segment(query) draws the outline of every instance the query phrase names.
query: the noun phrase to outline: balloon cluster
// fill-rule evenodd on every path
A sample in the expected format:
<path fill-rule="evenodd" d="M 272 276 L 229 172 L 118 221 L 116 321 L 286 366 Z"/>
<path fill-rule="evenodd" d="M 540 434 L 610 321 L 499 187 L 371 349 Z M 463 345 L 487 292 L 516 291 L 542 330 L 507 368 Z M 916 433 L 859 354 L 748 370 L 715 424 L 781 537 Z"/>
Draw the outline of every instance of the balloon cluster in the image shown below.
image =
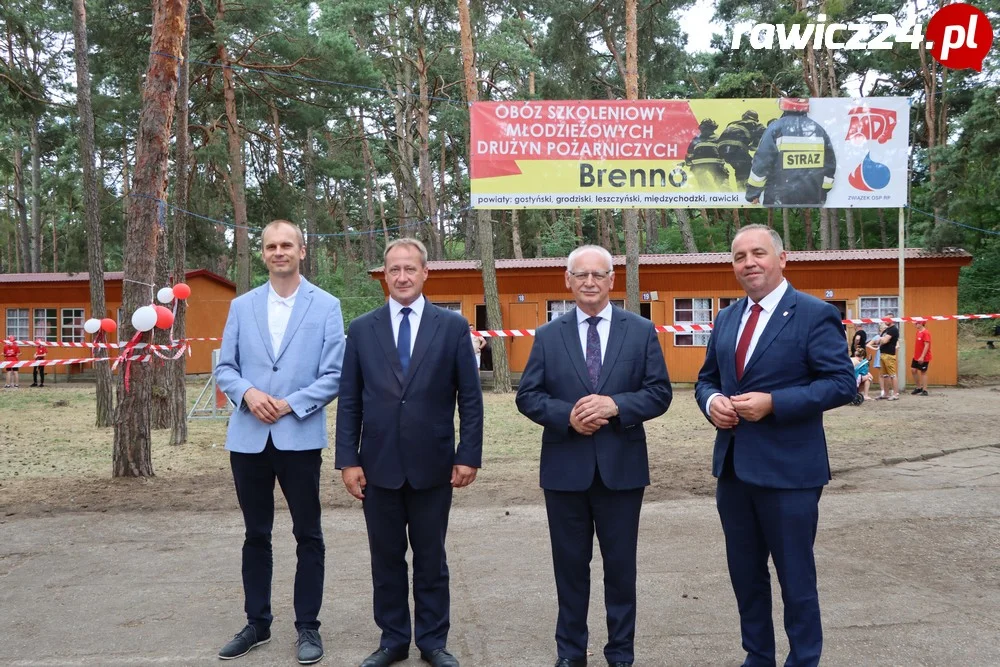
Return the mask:
<path fill-rule="evenodd" d="M 174 322 L 176 303 L 174 311 L 162 305 L 152 305 L 140 307 L 132 314 L 131 322 L 134 329 L 139 332 L 145 332 L 157 328 L 166 330 L 171 328 Z M 184 283 L 178 283 L 172 287 L 164 287 L 157 292 L 156 299 L 163 304 L 167 304 L 175 300 L 186 300 L 191 294 L 191 287 Z"/>
<path fill-rule="evenodd" d="M 94 334 L 100 331 L 107 333 L 111 333 L 117 330 L 117 324 L 112 318 L 102 318 L 104 319 L 90 318 L 84 324 L 84 329 L 87 333 Z"/>
<path fill-rule="evenodd" d="M 151 331 L 153 328 L 170 329 L 174 321 L 176 306 L 174 310 L 161 305 L 150 305 L 141 307 L 135 311 L 131 319 L 132 326 L 139 332 Z M 156 298 L 160 303 L 167 304 L 175 300 L 186 300 L 191 294 L 191 287 L 184 283 L 179 283 L 171 287 L 164 287 L 157 292 Z M 91 335 L 99 332 L 111 333 L 117 330 L 117 324 L 112 318 L 90 318 L 84 324 L 84 330 Z"/>

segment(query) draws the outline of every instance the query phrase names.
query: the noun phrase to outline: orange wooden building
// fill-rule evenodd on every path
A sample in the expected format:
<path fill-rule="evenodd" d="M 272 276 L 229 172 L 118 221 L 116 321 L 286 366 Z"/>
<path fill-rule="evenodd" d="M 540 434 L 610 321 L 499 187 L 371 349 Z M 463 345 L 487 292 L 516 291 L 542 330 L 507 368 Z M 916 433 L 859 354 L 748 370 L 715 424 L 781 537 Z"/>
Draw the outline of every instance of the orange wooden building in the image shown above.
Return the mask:
<path fill-rule="evenodd" d="M 20 340 L 44 340 L 50 342 L 85 342 L 93 339 L 83 331 L 83 322 L 92 317 L 109 317 L 121 322 L 122 272 L 106 272 L 104 276 L 107 313 L 90 313 L 89 273 L 40 273 L 0 275 L 0 325 L 5 337 L 13 334 Z M 192 288 L 192 295 L 187 301 L 186 335 L 190 337 L 218 337 L 222 334 L 230 303 L 236 294 L 235 284 L 223 277 L 203 269 L 187 271 L 185 282 Z M 219 342 L 194 342 L 185 368 L 188 374 L 208 373 L 212 371 L 211 351 L 219 346 Z M 48 360 L 92 356 L 89 349 L 49 347 Z M 90 364 L 48 367 L 45 374 L 77 374 L 88 368 Z M 34 348 L 22 347 L 20 359 L 25 362 L 33 358 Z M 117 333 L 109 335 L 108 342 L 118 342 Z M 22 368 L 21 373 L 31 373 L 30 369 Z"/>
<path fill-rule="evenodd" d="M 845 319 L 898 315 L 898 251 L 889 249 L 789 252 L 785 275 L 794 287 L 836 305 Z M 641 313 L 657 324 L 710 323 L 719 310 L 743 294 L 732 272 L 729 253 L 645 255 L 640 257 Z M 574 306 L 564 282 L 565 258 L 540 258 L 519 260 L 496 260 L 503 323 L 509 329 L 534 329 Z M 971 255 L 961 249 L 933 252 L 912 248 L 905 250 L 905 316 L 956 315 L 959 269 L 972 261 Z M 424 292 L 434 302 L 460 312 L 480 330 L 487 329 L 480 270 L 476 261 L 432 261 Z M 659 335 L 673 382 L 694 382 L 703 360 L 709 334 L 694 333 Z M 940 385 L 957 384 L 957 322 L 929 322 L 933 359 L 928 372 L 929 383 Z M 506 339 L 512 371 L 519 372 L 525 367 L 532 339 Z M 908 370 L 915 336 L 913 325 L 906 325 L 903 330 L 906 352 L 900 355 L 900 365 Z M 619 268 L 611 298 L 621 306 L 625 296 L 625 272 Z M 387 292 L 381 268 L 371 271 Z M 624 267 L 624 256 L 614 259 L 615 267 Z M 489 359 L 484 354 L 484 368 L 488 369 Z M 874 333 L 875 324 L 865 327 Z"/>

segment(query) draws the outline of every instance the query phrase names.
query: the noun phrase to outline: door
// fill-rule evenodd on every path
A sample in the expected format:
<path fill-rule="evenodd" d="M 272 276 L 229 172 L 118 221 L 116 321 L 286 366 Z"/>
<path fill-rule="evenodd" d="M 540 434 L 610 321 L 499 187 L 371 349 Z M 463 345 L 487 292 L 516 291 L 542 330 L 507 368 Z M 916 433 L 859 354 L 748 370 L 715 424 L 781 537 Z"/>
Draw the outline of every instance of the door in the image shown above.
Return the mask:
<path fill-rule="evenodd" d="M 535 329 L 539 326 L 538 313 L 538 305 L 534 303 L 510 303 L 510 329 Z M 518 337 L 512 338 L 509 346 L 510 354 L 510 371 L 515 372 L 522 372 L 526 364 L 534 339 L 533 337 Z"/>
<path fill-rule="evenodd" d="M 480 371 L 493 371 L 492 346 L 497 343 L 497 339 L 491 338 L 487 338 L 487 347 L 484 347 L 481 353 L 481 358 Z M 485 304 L 479 304 L 475 306 L 475 326 L 478 331 L 484 331 L 489 329 L 487 319 L 486 307 Z"/>
<path fill-rule="evenodd" d="M 841 321 L 848 318 L 847 301 L 843 300 L 826 300 L 826 302 L 834 306 L 840 314 Z M 845 340 L 848 344 L 848 349 L 850 343 L 848 335 L 847 326 L 842 324 Z"/>

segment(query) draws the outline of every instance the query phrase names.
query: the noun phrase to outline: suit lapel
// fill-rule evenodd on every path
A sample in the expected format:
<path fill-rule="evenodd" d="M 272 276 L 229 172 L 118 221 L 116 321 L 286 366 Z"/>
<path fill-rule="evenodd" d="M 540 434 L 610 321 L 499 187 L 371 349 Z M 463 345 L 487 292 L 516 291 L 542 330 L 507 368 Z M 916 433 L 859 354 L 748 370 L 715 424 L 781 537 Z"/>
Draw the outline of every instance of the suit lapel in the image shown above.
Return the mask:
<path fill-rule="evenodd" d="M 272 339 L 270 333 L 268 317 L 268 306 L 269 286 L 267 282 L 261 287 L 257 288 L 254 293 L 253 300 L 253 309 L 259 332 L 261 336 L 264 348 L 267 352 L 272 363 L 276 360 L 274 351 L 272 345 Z"/>
<path fill-rule="evenodd" d="M 617 361 L 627 333 L 628 322 L 625 313 L 616 308 L 612 307 L 609 335 L 606 347 L 601 371 L 595 393 L 599 394 L 612 371 Z"/>
<path fill-rule="evenodd" d="M 413 378 L 418 367 L 424 358 L 432 340 L 436 337 L 440 326 L 439 309 L 429 302 L 425 296 L 425 303 L 413 347 L 410 364 L 404 383 L 404 389 Z"/>
<path fill-rule="evenodd" d="M 794 289 L 789 284 L 775 310 L 771 315 L 764 330 L 761 335 L 744 370 L 743 379 L 747 376 L 755 364 L 767 350 L 770 345 L 784 327 L 794 316 L 796 302 Z"/>
<path fill-rule="evenodd" d="M 378 342 L 383 351 L 392 370 L 400 385 L 404 384 L 404 379 L 396 345 L 394 341 L 391 319 L 391 312 L 388 304 L 376 310 L 373 316 L 372 327 L 373 336 Z"/>
<path fill-rule="evenodd" d="M 304 319 L 306 313 L 311 305 L 313 298 L 313 286 L 304 278 L 302 278 L 292 311 L 278 351 L 274 361 L 278 361 L 288 348 L 291 340 Z"/>
<path fill-rule="evenodd" d="M 572 363 L 581 381 L 590 394 L 595 390 L 591 385 L 584 355 L 582 350 L 578 330 L 577 311 L 575 308 L 559 319 L 563 340 Z"/>

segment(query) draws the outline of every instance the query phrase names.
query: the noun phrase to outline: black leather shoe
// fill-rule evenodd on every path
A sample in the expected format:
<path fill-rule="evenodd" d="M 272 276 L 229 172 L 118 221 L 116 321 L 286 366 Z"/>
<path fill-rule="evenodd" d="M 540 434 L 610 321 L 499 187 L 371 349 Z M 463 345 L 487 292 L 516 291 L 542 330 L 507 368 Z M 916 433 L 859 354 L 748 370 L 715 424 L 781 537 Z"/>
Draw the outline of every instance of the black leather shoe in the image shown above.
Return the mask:
<path fill-rule="evenodd" d="M 620 661 L 618 662 L 610 662 L 608 663 L 609 667 L 631 667 L 631 663 L 629 663 Z"/>
<path fill-rule="evenodd" d="M 408 649 L 402 649 L 394 650 L 384 647 L 380 647 L 361 663 L 360 667 L 386 667 L 394 663 L 406 660 L 408 656 Z"/>
<path fill-rule="evenodd" d="M 270 641 L 270 630 L 258 630 L 253 626 L 248 624 L 227 643 L 219 652 L 218 656 L 220 659 L 227 660 L 237 658 L 247 654 L 254 648 Z"/>
<path fill-rule="evenodd" d="M 459 663 L 457 659 L 444 648 L 439 648 L 427 653 L 421 651 L 420 655 L 421 659 L 429 663 L 434 667 L 459 667 Z"/>
<path fill-rule="evenodd" d="M 586 667 L 587 663 L 586 658 L 575 660 L 570 659 L 566 658 L 559 658 L 555 664 L 555 667 Z"/>
<path fill-rule="evenodd" d="M 322 641 L 318 630 L 312 629 L 303 629 L 298 631 L 297 648 L 297 659 L 300 664 L 312 664 L 320 661 L 324 656 L 324 651 Z"/>

